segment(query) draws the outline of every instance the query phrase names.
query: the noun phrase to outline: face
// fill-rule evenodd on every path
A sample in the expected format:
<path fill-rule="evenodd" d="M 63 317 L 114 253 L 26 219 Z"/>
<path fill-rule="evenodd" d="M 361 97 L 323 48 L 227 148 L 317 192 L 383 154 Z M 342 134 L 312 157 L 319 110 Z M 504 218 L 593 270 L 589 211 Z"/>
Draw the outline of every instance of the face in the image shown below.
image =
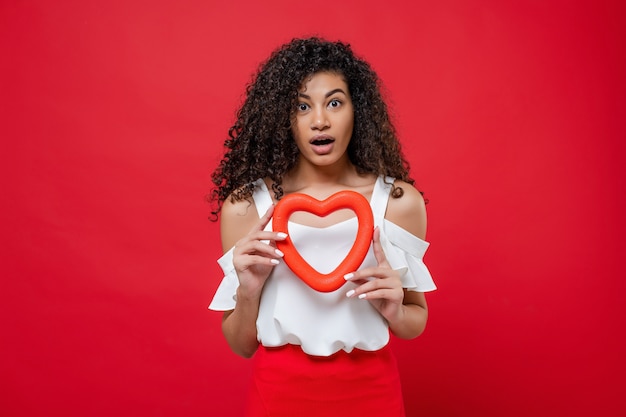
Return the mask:
<path fill-rule="evenodd" d="M 300 152 L 300 163 L 307 163 L 317 166 L 329 166 L 348 162 L 348 156 L 346 151 L 352 135 L 354 120 L 354 112 L 352 102 L 345 79 L 341 75 L 331 72 L 319 72 L 306 79 L 299 92 L 299 99 L 292 121 L 292 133 Z"/>

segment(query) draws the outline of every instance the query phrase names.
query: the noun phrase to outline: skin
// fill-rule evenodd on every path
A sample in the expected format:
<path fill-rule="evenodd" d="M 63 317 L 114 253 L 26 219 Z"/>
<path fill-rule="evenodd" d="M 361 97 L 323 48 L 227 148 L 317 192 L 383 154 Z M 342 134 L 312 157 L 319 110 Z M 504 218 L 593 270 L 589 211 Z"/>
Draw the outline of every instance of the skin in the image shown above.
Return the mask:
<path fill-rule="evenodd" d="M 339 73 L 320 72 L 306 79 L 299 92 L 299 102 L 292 119 L 292 132 L 300 153 L 298 164 L 283 178 L 283 187 L 286 195 L 296 192 L 307 193 L 320 201 L 341 190 L 354 190 L 370 200 L 376 176 L 369 174 L 360 175 L 346 153 L 354 125 L 354 111 L 346 81 Z M 240 283 L 237 292 L 237 303 L 235 309 L 224 313 L 222 327 L 225 338 L 234 352 L 244 357 L 252 357 L 258 346 L 256 325 L 262 289 L 273 267 L 281 261 L 282 255 L 274 243 L 285 238 L 285 234 L 263 230 L 271 218 L 273 206 L 259 219 L 253 201 L 235 201 L 227 198 L 222 208 L 220 224 L 223 250 L 227 251 L 234 246 L 233 261 Z M 347 274 L 346 279 L 359 284 L 354 290 L 346 293 L 346 297 L 357 297 L 372 304 L 387 321 L 393 334 L 404 339 L 415 338 L 423 332 L 427 321 L 428 312 L 424 293 L 403 290 L 399 274 L 391 268 L 381 247 L 379 230 L 375 229 L 373 239 L 373 249 L 378 265 Z M 426 239 L 426 212 L 422 196 L 412 185 L 398 180 L 396 185 L 402 187 L 404 194 L 401 198 L 390 198 L 385 217 L 419 238 Z M 344 220 L 355 214 L 348 210 L 340 210 L 322 218 L 310 214 L 297 212 L 291 217 L 292 221 L 316 227 L 324 227 Z M 333 141 L 331 146 L 317 147 L 311 142 L 318 138 Z M 370 276 L 377 279 L 367 281 Z"/>

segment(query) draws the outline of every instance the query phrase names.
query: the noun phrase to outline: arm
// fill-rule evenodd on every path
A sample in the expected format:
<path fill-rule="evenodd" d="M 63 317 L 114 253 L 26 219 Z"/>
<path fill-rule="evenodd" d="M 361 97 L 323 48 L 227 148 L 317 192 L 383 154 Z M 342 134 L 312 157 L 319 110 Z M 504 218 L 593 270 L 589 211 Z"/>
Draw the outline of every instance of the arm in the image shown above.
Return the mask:
<path fill-rule="evenodd" d="M 252 357 L 258 346 L 256 325 L 261 294 L 264 284 L 272 269 L 279 261 L 281 255 L 274 246 L 274 241 L 284 239 L 286 235 L 263 230 L 271 218 L 273 211 L 273 205 L 260 220 L 257 215 L 254 205 L 248 201 L 232 202 L 228 198 L 222 207 L 220 228 L 223 248 L 225 251 L 234 246 L 233 262 L 239 281 L 239 286 L 237 290 L 237 302 L 234 310 L 225 312 L 222 321 L 222 331 L 229 345 L 234 352 L 243 357 Z M 269 240 L 270 244 L 265 243 L 260 240 Z"/>
<path fill-rule="evenodd" d="M 392 269 L 386 259 L 380 243 L 379 231 L 375 229 L 373 243 L 374 253 L 378 262 L 378 266 L 364 269 L 353 273 L 349 280 L 363 283 L 348 296 L 364 298 L 370 301 L 373 305 L 387 321 L 393 334 L 400 338 L 409 339 L 417 337 L 424 331 L 428 315 L 428 311 L 425 297 L 423 293 L 403 290 L 400 278 L 397 272 Z M 402 182 L 395 182 L 404 189 L 404 195 L 398 199 L 390 198 L 387 209 L 386 218 L 421 239 L 425 239 L 426 229 L 426 212 L 423 198 L 419 192 L 409 184 Z M 375 280 L 365 281 L 366 277 L 375 277 Z"/>

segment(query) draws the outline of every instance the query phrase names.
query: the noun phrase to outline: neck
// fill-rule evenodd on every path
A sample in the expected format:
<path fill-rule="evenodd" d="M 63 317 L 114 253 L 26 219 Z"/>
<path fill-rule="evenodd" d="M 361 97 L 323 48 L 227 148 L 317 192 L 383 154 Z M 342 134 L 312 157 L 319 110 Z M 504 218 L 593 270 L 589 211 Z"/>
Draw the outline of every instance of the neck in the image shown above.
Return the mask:
<path fill-rule="evenodd" d="M 285 177 L 283 183 L 290 192 L 300 189 L 313 186 L 334 186 L 342 184 L 349 184 L 354 178 L 358 176 L 355 166 L 346 158 L 346 159 L 329 166 L 317 166 L 300 161 Z"/>
<path fill-rule="evenodd" d="M 347 178 L 349 178 L 356 174 L 356 168 L 347 158 L 330 165 L 321 166 L 309 164 L 304 161 L 299 161 L 293 169 L 289 172 L 288 176 L 296 181 L 301 181 L 311 183 L 334 183 L 341 182 Z"/>

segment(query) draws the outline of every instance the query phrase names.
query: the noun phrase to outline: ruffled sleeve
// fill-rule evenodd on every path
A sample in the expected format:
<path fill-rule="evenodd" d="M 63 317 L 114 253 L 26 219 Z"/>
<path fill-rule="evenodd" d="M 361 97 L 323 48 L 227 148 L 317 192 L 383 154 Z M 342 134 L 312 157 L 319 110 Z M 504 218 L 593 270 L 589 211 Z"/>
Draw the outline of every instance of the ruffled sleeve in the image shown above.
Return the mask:
<path fill-rule="evenodd" d="M 435 284 L 428 269 L 423 261 L 423 257 L 429 246 L 429 243 L 415 236 L 388 220 L 383 220 L 381 227 L 381 244 L 388 261 L 393 269 L 401 272 L 401 279 L 404 287 L 411 291 L 422 292 L 427 292 L 436 290 Z"/>
<path fill-rule="evenodd" d="M 209 309 L 217 311 L 226 311 L 234 309 L 236 304 L 236 292 L 239 285 L 239 281 L 233 264 L 233 252 L 234 248 L 232 248 L 227 252 L 217 261 L 224 273 L 224 276 L 209 306 Z"/>

